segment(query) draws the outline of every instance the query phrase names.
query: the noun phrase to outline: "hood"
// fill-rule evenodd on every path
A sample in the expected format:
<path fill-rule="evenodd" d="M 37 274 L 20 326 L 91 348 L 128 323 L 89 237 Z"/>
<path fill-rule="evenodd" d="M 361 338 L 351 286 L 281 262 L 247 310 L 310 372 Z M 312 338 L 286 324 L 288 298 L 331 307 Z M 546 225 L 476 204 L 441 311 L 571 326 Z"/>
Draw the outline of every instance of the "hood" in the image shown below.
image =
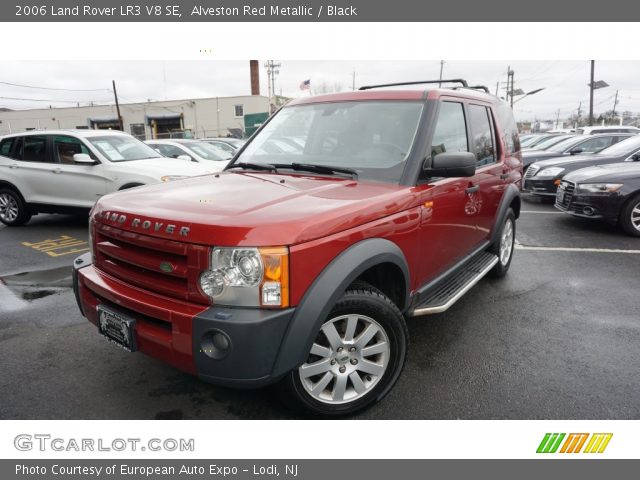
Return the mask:
<path fill-rule="evenodd" d="M 596 154 L 585 154 L 583 155 L 579 155 L 556 157 L 551 159 L 543 160 L 537 162 L 534 164 L 542 169 L 549 167 L 561 167 L 567 170 L 571 171 L 590 166 L 620 162 L 624 159 L 622 158 Z"/>
<path fill-rule="evenodd" d="M 224 168 L 223 166 L 213 165 L 206 163 L 199 163 L 186 160 L 161 157 L 162 158 L 155 158 L 118 162 L 112 162 L 113 167 L 125 169 L 128 172 L 133 172 L 158 178 L 169 175 L 184 176 L 193 176 L 216 172 Z M 212 164 L 217 163 L 221 164 L 225 162 L 211 162 Z"/>
<path fill-rule="evenodd" d="M 407 188 L 398 185 L 358 181 L 346 178 L 227 171 L 217 175 L 209 175 L 122 191 L 102 197 L 93 209 L 97 220 L 118 227 L 155 236 L 208 245 L 233 246 L 275 246 L 296 244 L 333 234 L 409 208 L 415 203 Z M 180 235 L 180 229 L 188 228 L 188 235 Z M 166 225 L 174 225 L 170 234 L 166 232 Z M 147 230 L 138 227 L 148 220 Z M 120 221 L 120 214 L 126 217 Z M 137 218 L 138 222 L 130 223 Z"/>
<path fill-rule="evenodd" d="M 574 183 L 622 183 L 627 180 L 640 179 L 640 162 L 622 162 L 583 168 L 575 171 L 565 176 L 565 179 Z"/>

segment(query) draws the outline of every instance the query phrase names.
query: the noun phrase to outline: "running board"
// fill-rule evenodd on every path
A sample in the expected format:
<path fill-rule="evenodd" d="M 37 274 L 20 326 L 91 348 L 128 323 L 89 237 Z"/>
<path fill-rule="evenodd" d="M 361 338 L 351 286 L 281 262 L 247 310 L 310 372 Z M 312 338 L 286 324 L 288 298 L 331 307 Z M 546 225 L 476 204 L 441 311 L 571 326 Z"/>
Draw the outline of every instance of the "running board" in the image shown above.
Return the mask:
<path fill-rule="evenodd" d="M 497 255 L 485 251 L 479 254 L 465 265 L 457 272 L 453 274 L 427 292 L 428 301 L 418 306 L 411 312 L 410 316 L 417 316 L 440 313 L 447 310 L 480 280 L 498 263 L 499 259 Z"/>

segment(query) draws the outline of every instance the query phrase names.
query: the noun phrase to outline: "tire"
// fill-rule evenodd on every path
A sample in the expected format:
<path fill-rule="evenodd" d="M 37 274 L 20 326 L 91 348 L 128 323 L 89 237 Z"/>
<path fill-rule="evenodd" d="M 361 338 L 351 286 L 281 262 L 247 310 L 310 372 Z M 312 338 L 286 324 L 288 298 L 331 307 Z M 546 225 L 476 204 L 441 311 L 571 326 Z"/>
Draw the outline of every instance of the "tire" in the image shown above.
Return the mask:
<path fill-rule="evenodd" d="M 286 376 L 281 385 L 285 403 L 307 415 L 327 418 L 351 415 L 367 408 L 381 400 L 394 386 L 400 375 L 405 363 L 408 346 L 408 333 L 404 318 L 395 304 L 379 290 L 365 283 L 358 282 L 351 287 L 335 305 L 318 333 L 306 362 Z"/>
<path fill-rule="evenodd" d="M 626 233 L 633 236 L 640 236 L 640 193 L 638 193 L 629 200 L 622 209 L 620 216 L 620 224 Z"/>
<path fill-rule="evenodd" d="M 498 256 L 498 262 L 490 272 L 493 277 L 501 278 L 505 276 L 510 267 L 513 256 L 515 239 L 516 227 L 515 214 L 510 207 L 500 228 L 500 234 L 496 243 L 491 247 L 490 251 Z"/>
<path fill-rule="evenodd" d="M 6 188 L 0 188 L 0 222 L 8 226 L 17 226 L 25 224 L 30 220 L 32 215 L 22 198 L 14 189 Z"/>

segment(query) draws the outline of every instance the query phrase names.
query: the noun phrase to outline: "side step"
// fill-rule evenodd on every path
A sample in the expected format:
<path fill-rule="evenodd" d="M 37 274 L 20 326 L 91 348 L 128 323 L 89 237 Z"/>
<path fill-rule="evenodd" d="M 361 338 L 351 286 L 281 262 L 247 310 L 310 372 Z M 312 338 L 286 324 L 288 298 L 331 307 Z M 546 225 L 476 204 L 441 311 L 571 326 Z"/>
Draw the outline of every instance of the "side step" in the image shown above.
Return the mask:
<path fill-rule="evenodd" d="M 426 292 L 427 302 L 417 306 L 409 316 L 417 316 L 444 312 L 449 308 L 481 279 L 498 263 L 499 259 L 497 255 L 485 251 L 479 254 L 467 263 L 460 269 Z"/>

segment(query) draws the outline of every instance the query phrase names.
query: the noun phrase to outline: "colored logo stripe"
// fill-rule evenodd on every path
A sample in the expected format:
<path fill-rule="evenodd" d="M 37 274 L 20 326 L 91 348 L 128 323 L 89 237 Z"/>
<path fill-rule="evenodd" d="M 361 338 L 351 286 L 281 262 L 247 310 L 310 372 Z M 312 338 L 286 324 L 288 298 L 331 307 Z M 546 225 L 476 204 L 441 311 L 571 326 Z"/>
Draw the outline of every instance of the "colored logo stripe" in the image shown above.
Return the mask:
<path fill-rule="evenodd" d="M 544 437 L 537 450 L 537 453 L 556 453 L 559 446 L 566 434 L 564 433 L 547 433 Z"/>
<path fill-rule="evenodd" d="M 586 441 L 589 436 L 589 433 L 571 433 L 561 448 L 560 453 L 579 453 Z"/>
<path fill-rule="evenodd" d="M 612 433 L 594 433 L 588 443 L 583 453 L 603 453 L 609 442 L 612 437 Z"/>

